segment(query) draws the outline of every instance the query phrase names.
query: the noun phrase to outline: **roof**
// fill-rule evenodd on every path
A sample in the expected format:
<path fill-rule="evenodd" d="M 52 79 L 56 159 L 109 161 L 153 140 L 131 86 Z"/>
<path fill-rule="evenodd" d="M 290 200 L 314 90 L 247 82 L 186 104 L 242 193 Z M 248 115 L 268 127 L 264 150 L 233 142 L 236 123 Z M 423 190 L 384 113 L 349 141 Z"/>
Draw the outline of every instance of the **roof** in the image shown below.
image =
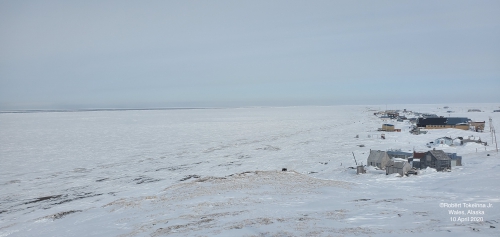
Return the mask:
<path fill-rule="evenodd" d="M 450 160 L 450 157 L 442 150 L 432 150 L 428 152 L 438 160 Z"/>
<path fill-rule="evenodd" d="M 412 153 L 400 151 L 392 151 L 391 150 L 387 151 L 388 156 L 389 155 L 394 155 L 392 156 L 399 155 L 407 156 L 411 156 L 414 154 Z"/>
<path fill-rule="evenodd" d="M 424 127 L 427 125 L 445 125 L 446 123 L 446 118 L 418 118 L 417 122 L 417 126 L 420 127 Z"/>
<path fill-rule="evenodd" d="M 461 123 L 468 123 L 469 121 L 469 119 L 465 117 L 449 117 L 448 119 L 447 117 L 446 124 L 449 125 L 455 125 Z"/>
<path fill-rule="evenodd" d="M 465 117 L 449 117 L 447 118 L 443 117 L 439 117 L 435 118 L 419 118 L 417 122 L 418 127 L 424 127 L 427 125 L 456 125 L 462 123 L 468 123 L 469 119 Z"/>
<path fill-rule="evenodd" d="M 393 126 L 395 125 L 389 124 L 382 124 L 385 126 Z"/>

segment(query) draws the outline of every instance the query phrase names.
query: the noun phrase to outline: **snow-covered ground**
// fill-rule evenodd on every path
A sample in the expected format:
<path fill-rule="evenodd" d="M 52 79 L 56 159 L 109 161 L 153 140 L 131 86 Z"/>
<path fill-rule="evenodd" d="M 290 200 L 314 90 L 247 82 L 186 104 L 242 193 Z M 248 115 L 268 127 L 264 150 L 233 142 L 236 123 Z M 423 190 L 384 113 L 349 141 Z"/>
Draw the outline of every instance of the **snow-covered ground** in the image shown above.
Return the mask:
<path fill-rule="evenodd" d="M 427 134 L 410 135 L 408 122 L 388 121 L 403 131 L 392 133 L 376 131 L 385 122 L 372 114 L 378 110 L 385 110 L 386 106 L 349 106 L 167 110 L 23 113 L 0 113 L 0 236 L 297 236 L 398 236 L 402 234 L 434 236 L 500 236 L 500 158 L 491 142 L 488 118 L 492 117 L 495 128 L 500 129 L 500 113 L 493 113 L 499 104 L 449 105 L 445 110 L 443 105 L 391 105 L 388 109 L 404 109 L 447 116 L 464 116 L 476 121 L 486 121 L 485 133 L 452 129 L 430 130 Z M 428 151 L 426 144 L 442 136 L 480 137 L 488 146 L 472 143 L 461 146 L 439 146 L 435 148 L 463 156 L 463 167 L 453 167 L 452 172 L 436 172 L 429 168 L 417 176 L 401 177 L 370 168 L 366 174 L 358 175 L 348 167 L 355 166 L 354 157 L 365 164 L 370 149 L 413 151 Z M 469 211 L 480 211 L 475 214 L 453 215 L 449 211 Z M 480 109 L 486 112 L 467 112 L 468 109 Z M 380 133 L 385 133 L 386 139 L 380 139 Z M 460 207 L 445 207 L 456 204 Z"/>

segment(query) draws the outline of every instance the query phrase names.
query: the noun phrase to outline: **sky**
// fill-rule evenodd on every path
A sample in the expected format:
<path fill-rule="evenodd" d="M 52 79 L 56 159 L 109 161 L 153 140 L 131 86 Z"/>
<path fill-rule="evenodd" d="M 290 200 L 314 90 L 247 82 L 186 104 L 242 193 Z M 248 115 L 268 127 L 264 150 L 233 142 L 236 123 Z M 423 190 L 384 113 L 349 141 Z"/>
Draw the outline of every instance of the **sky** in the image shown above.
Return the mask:
<path fill-rule="evenodd" d="M 500 103 L 500 1 L 330 1 L 253 1 L 92 1 L 29 1 L 1 0 L 0 5 L 0 110 L 45 109 L 193 107 L 287 106 L 312 105 L 438 103 Z"/>

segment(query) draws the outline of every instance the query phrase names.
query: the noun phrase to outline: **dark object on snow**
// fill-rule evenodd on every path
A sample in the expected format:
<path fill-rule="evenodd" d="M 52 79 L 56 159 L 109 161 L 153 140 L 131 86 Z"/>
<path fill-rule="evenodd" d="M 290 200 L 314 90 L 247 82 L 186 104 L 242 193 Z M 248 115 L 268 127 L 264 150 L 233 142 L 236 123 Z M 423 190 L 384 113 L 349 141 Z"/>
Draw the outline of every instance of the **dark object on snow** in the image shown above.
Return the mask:
<path fill-rule="evenodd" d="M 357 166 L 357 174 L 362 174 L 366 173 L 366 169 L 365 171 L 364 166 L 360 165 L 361 166 Z"/>
<path fill-rule="evenodd" d="M 282 171 L 287 171 L 287 168 L 282 168 Z"/>
<path fill-rule="evenodd" d="M 407 176 L 412 175 L 418 175 L 418 170 L 417 170 L 413 168 L 407 172 Z"/>
<path fill-rule="evenodd" d="M 490 228 L 497 228 L 494 226 L 490 225 Z"/>
<path fill-rule="evenodd" d="M 487 156 L 490 156 L 490 154 L 487 154 Z"/>

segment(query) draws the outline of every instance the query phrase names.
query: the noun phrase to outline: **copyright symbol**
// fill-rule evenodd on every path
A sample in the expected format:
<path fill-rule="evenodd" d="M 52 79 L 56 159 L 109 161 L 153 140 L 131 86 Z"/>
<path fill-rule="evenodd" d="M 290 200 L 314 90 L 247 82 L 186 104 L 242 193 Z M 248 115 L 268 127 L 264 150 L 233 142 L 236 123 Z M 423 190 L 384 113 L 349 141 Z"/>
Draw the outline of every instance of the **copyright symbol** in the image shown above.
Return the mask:
<path fill-rule="evenodd" d="M 442 209 L 444 205 L 445 204 L 441 203 L 439 205 Z"/>

